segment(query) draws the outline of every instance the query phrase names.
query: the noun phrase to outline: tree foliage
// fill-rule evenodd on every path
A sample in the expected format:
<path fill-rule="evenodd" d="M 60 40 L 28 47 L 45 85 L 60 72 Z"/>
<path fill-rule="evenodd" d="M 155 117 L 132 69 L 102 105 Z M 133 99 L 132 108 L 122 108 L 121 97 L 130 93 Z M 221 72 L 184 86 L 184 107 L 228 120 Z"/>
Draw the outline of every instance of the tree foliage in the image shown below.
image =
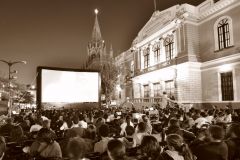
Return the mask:
<path fill-rule="evenodd" d="M 116 85 L 118 73 L 118 69 L 117 68 L 113 62 L 105 64 L 103 64 L 101 71 L 101 81 L 102 89 L 102 93 L 105 94 L 106 100 L 106 101 L 110 101 L 113 97 L 111 97 L 115 94 L 113 93 Z"/>

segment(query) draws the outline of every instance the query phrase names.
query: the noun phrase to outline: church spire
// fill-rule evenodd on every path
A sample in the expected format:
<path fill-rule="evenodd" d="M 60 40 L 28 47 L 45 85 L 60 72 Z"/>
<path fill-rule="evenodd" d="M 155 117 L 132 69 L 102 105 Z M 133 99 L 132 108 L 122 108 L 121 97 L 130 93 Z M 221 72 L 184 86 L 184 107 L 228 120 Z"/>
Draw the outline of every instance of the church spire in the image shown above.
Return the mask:
<path fill-rule="evenodd" d="M 100 28 L 98 20 L 98 11 L 99 13 L 98 9 L 95 9 L 95 21 L 92 34 L 92 41 L 96 41 L 94 42 L 99 41 L 103 40 L 102 39 Z"/>
<path fill-rule="evenodd" d="M 113 58 L 113 48 L 111 43 L 110 48 L 110 58 Z"/>

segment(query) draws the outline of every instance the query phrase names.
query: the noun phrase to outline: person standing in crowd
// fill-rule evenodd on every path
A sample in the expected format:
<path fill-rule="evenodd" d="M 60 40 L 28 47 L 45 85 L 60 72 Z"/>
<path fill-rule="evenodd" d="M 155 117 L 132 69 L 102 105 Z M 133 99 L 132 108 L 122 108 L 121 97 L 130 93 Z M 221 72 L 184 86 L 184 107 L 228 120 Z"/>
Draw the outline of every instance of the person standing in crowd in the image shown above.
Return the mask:
<path fill-rule="evenodd" d="M 162 100 L 162 104 L 161 108 L 164 109 L 165 109 L 168 103 L 168 97 L 166 92 L 164 90 Z"/>
<path fill-rule="evenodd" d="M 143 121 L 146 125 L 146 132 L 149 134 L 153 133 L 152 132 L 152 127 L 151 122 L 147 116 L 148 115 L 143 115 L 142 118 Z"/>
<path fill-rule="evenodd" d="M 136 143 L 134 138 L 133 137 L 133 136 L 135 132 L 135 130 L 133 126 L 126 126 L 126 130 L 125 128 L 126 132 L 125 137 L 121 138 L 121 139 L 123 143 L 127 149 L 130 148 L 136 147 Z"/>
<path fill-rule="evenodd" d="M 209 109 L 208 114 L 206 118 L 206 119 L 209 124 L 213 124 L 212 123 L 214 119 L 214 110 L 210 110 Z"/>
<path fill-rule="evenodd" d="M 131 117 L 128 115 L 127 114 L 125 122 L 122 123 L 120 127 L 121 127 L 121 130 L 120 135 L 122 135 L 122 136 L 126 134 L 126 128 L 127 126 L 131 126 L 134 127 L 134 125 L 131 121 Z"/>
<path fill-rule="evenodd" d="M 79 119 L 79 126 L 82 128 L 86 129 L 87 127 L 88 126 L 83 114 L 80 114 Z"/>
<path fill-rule="evenodd" d="M 142 145 L 141 144 L 142 139 L 145 135 L 149 135 L 146 131 L 146 123 L 142 122 L 140 122 L 137 127 L 136 132 L 133 137 L 135 142 L 136 142 L 136 146 Z"/>

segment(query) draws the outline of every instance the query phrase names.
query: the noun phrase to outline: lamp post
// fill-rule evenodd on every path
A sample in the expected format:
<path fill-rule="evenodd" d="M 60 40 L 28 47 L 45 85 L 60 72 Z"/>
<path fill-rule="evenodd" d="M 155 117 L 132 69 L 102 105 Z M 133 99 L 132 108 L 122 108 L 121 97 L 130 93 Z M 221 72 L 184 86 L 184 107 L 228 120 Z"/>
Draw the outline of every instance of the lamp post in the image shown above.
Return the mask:
<path fill-rule="evenodd" d="M 13 76 L 10 76 L 15 73 L 17 73 L 17 72 L 16 70 L 12 71 L 11 72 L 11 67 L 16 64 L 23 63 L 21 64 L 25 64 L 28 62 L 24 61 L 15 61 L 11 62 L 13 61 L 0 60 L 2 62 L 8 65 L 8 82 L 9 92 L 9 96 L 8 111 L 9 117 L 11 117 L 12 102 L 11 91 L 11 80 L 17 78 Z"/>

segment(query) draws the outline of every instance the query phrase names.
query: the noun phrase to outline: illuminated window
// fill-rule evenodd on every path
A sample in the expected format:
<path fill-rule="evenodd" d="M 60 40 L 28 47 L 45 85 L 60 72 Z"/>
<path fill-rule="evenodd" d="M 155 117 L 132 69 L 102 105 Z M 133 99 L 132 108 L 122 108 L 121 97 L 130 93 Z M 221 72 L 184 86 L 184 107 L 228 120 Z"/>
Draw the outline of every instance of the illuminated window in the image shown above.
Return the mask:
<path fill-rule="evenodd" d="M 224 73 L 221 73 L 221 83 L 222 99 L 224 101 L 230 101 L 234 100 L 233 84 L 233 79 L 232 72 L 228 72 Z"/>
<path fill-rule="evenodd" d="M 154 83 L 153 85 L 154 93 L 154 97 L 160 97 L 161 95 L 161 89 L 162 91 L 161 84 L 159 83 Z"/>
<path fill-rule="evenodd" d="M 174 36 L 170 36 L 166 38 L 164 42 L 165 49 L 166 55 L 166 61 L 168 61 L 172 59 L 173 59 L 174 53 Z"/>
<path fill-rule="evenodd" d="M 165 81 L 165 90 L 168 95 L 174 95 L 175 88 L 174 85 L 174 81 L 172 80 L 168 81 Z"/>
<path fill-rule="evenodd" d="M 220 50 L 226 48 L 227 48 L 233 45 L 233 36 L 232 19 L 230 17 L 226 16 L 224 16 L 217 20 L 214 26 L 215 45 L 215 50 Z"/>
<path fill-rule="evenodd" d="M 157 43 L 153 46 L 154 58 L 155 65 L 156 64 L 160 62 L 160 42 Z"/>
<path fill-rule="evenodd" d="M 143 86 L 144 88 L 144 97 L 150 97 L 150 89 L 149 85 L 145 85 Z"/>
<path fill-rule="evenodd" d="M 145 48 L 143 55 L 144 53 L 144 68 L 148 68 L 150 65 L 150 50 L 148 47 L 146 50 Z"/>

